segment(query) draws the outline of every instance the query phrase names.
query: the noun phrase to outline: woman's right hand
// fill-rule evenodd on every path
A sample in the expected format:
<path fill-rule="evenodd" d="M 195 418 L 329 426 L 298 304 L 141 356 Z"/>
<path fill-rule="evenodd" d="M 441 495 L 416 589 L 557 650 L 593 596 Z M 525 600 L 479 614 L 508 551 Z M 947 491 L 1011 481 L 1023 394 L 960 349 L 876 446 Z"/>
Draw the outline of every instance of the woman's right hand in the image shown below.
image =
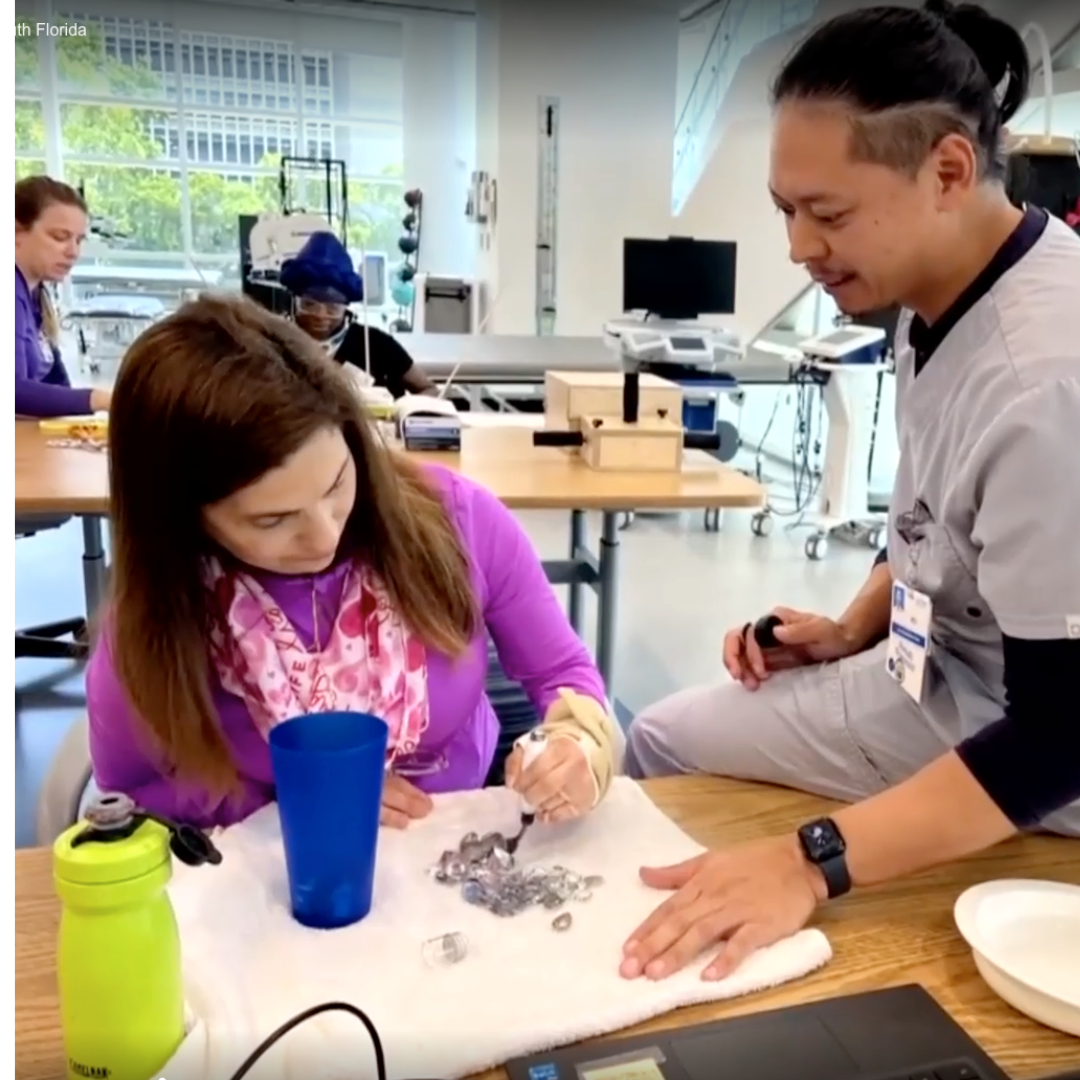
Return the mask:
<path fill-rule="evenodd" d="M 390 774 L 385 777 L 380 814 L 380 825 L 401 829 L 406 828 L 411 821 L 426 817 L 433 807 L 431 798 L 414 785 L 400 776 Z"/>
<path fill-rule="evenodd" d="M 96 388 L 91 391 L 90 398 L 90 410 L 95 413 L 109 411 L 111 404 L 111 400 L 112 394 L 110 390 Z"/>
<path fill-rule="evenodd" d="M 733 678 L 749 690 L 755 690 L 775 672 L 843 658 L 859 651 L 860 646 L 842 624 L 824 616 L 778 607 L 771 612 L 782 621 L 773 631 L 779 645 L 763 650 L 756 642 L 752 623 L 731 631 L 725 636 L 723 655 L 725 667 Z"/>

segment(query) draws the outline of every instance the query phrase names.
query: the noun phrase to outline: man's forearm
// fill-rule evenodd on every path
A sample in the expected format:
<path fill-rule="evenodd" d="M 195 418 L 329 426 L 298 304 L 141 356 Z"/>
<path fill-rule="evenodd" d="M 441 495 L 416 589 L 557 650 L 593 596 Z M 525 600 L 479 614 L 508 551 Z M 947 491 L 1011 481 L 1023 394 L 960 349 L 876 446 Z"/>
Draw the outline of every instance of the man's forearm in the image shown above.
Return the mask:
<path fill-rule="evenodd" d="M 884 637 L 888 632 L 891 603 L 892 578 L 888 563 L 886 562 L 874 566 L 865 584 L 838 621 L 849 637 L 855 650 L 860 651 Z"/>
<path fill-rule="evenodd" d="M 847 863 L 855 887 L 876 884 L 971 855 L 1006 840 L 1017 831 L 956 754 L 950 751 L 903 783 L 869 799 L 838 811 L 833 817 L 847 845 Z"/>

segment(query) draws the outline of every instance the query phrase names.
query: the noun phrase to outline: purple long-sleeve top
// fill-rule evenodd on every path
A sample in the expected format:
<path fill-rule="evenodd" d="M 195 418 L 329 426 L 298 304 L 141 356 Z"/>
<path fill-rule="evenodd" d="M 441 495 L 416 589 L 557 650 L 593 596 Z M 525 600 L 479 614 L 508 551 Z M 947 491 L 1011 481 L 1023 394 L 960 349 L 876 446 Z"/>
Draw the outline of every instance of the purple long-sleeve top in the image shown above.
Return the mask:
<path fill-rule="evenodd" d="M 17 265 L 15 271 L 15 415 L 38 418 L 90 415 L 93 411 L 90 406 L 91 390 L 73 388 L 59 352 L 44 336 L 39 287 L 31 290 Z"/>
<path fill-rule="evenodd" d="M 482 788 L 492 764 L 499 725 L 485 691 L 488 636 L 493 642 L 506 675 L 520 683 L 542 718 L 562 686 L 604 702 L 606 689 L 590 655 L 570 625 L 525 532 L 506 508 L 487 490 L 447 469 L 429 469 L 463 542 L 483 623 L 464 657 L 455 660 L 428 649 L 429 723 L 417 755 L 442 763 L 442 769 L 410 780 L 429 793 Z M 214 678 L 213 701 L 242 784 L 242 794 L 223 800 L 210 797 L 199 785 L 175 779 L 151 744 L 117 677 L 107 633 L 100 638 L 87 670 L 87 698 L 94 777 L 101 790 L 125 793 L 145 809 L 202 827 L 233 825 L 274 799 L 274 787 L 268 746 L 242 700 L 224 690 Z M 284 611 L 309 649 L 313 644 L 312 576 L 288 577 L 251 571 Z M 320 624 L 325 629 L 335 617 L 348 565 L 344 563 L 314 577 Z"/>

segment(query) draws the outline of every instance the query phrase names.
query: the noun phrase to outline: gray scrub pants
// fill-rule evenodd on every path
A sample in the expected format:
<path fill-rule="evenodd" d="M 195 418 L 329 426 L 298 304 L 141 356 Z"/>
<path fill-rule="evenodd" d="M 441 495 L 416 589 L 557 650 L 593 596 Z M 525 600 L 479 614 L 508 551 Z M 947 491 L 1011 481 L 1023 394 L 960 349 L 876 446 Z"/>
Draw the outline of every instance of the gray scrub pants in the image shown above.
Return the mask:
<path fill-rule="evenodd" d="M 703 773 L 779 785 L 846 802 L 856 802 L 900 783 L 956 745 L 891 678 L 885 668 L 886 642 L 876 648 L 838 662 L 777 673 L 752 693 L 734 681 L 680 691 L 646 709 L 633 720 L 628 733 L 625 770 L 636 779 L 690 773 Z M 1080 837 L 1080 806 L 1075 805 L 1045 821 L 1046 830 Z"/>

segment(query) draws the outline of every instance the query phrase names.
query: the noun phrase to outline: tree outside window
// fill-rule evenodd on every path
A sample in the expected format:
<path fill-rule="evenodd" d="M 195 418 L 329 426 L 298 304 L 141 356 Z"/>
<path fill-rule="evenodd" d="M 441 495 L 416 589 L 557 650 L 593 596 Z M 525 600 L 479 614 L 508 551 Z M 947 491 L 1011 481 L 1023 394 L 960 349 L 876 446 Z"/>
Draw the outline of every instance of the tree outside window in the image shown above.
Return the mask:
<path fill-rule="evenodd" d="M 87 24 L 85 36 L 53 37 L 61 92 L 61 138 L 65 180 L 82 188 L 94 218 L 114 234 L 109 248 L 147 253 L 238 258 L 238 216 L 279 210 L 277 169 L 281 153 L 264 152 L 249 165 L 224 163 L 220 169 L 196 159 L 192 132 L 188 132 L 187 184 L 192 251 L 185 254 L 179 119 L 174 74 L 154 70 L 144 55 L 123 63 L 109 54 L 100 27 Z M 378 181 L 349 180 L 349 247 L 386 252 L 392 264 L 398 259 L 397 243 L 404 211 L 400 166 L 390 166 Z M 16 178 L 44 171 L 45 127 L 39 93 L 37 41 L 24 33 L 16 35 Z M 322 209 L 322 199 L 310 209 Z"/>

